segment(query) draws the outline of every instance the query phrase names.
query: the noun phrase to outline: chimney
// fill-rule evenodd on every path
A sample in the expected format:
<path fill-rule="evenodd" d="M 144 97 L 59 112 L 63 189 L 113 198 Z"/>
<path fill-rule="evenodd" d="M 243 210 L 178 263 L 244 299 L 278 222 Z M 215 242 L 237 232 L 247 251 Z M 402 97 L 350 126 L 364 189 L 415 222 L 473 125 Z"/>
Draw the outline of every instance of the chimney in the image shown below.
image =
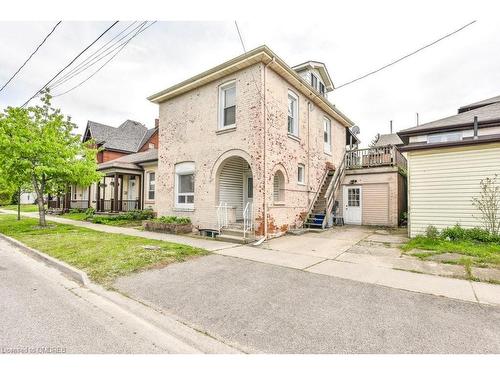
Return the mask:
<path fill-rule="evenodd" d="M 159 118 L 156 118 L 155 121 L 155 128 L 158 128 L 159 126 Z"/>
<path fill-rule="evenodd" d="M 476 116 L 474 116 L 474 139 L 478 139 L 478 117 Z"/>

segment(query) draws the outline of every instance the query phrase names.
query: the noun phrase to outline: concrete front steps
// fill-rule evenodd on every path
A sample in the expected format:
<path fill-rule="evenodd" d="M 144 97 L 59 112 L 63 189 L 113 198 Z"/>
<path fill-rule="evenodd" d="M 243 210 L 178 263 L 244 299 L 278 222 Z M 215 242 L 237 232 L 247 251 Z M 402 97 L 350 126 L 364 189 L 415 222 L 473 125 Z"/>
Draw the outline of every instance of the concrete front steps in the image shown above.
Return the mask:
<path fill-rule="evenodd" d="M 234 243 L 243 244 L 251 243 L 256 241 L 256 237 L 254 235 L 253 231 L 249 232 L 248 231 L 244 237 L 243 224 L 241 223 L 230 224 L 228 227 L 222 229 L 220 234 L 216 238 L 217 240 Z"/>

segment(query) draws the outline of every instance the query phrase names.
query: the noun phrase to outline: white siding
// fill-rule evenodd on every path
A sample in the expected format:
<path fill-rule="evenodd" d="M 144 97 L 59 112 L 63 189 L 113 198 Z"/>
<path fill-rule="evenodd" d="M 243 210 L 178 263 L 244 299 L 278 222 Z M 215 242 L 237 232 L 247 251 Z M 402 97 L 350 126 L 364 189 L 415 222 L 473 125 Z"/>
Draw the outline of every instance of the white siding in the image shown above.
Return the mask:
<path fill-rule="evenodd" d="M 409 196 L 410 236 L 423 234 L 428 225 L 433 225 L 440 229 L 454 225 L 458 223 L 464 227 L 473 227 L 480 226 L 480 214 L 472 204 L 472 198 L 479 195 L 481 178 L 492 177 L 496 174 L 500 175 L 500 144 L 489 144 L 477 146 L 444 148 L 424 151 L 409 151 L 408 156 L 409 175 L 408 192 Z"/>
<path fill-rule="evenodd" d="M 224 165 L 221 171 L 219 179 L 219 201 L 229 204 L 228 206 L 236 208 L 236 219 L 242 219 L 243 215 L 243 194 L 244 174 L 248 167 L 248 163 L 241 158 L 230 158 Z"/>

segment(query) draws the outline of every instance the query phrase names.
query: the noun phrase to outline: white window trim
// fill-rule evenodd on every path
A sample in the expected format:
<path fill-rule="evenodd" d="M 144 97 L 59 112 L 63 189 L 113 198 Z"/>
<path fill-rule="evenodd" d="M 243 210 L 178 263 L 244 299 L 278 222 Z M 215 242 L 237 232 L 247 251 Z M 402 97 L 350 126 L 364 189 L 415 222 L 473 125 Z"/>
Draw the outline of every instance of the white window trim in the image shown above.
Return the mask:
<path fill-rule="evenodd" d="M 312 87 L 316 90 L 319 91 L 319 86 L 320 78 L 316 74 L 311 71 L 310 74 L 311 72 L 311 78 L 310 82 L 311 86 Z M 313 86 L 312 81 L 312 77 L 313 75 L 316 79 L 316 86 Z"/>
<path fill-rule="evenodd" d="M 322 131 L 324 148 L 324 152 L 329 155 L 332 155 L 332 125 L 331 120 L 327 117 L 323 117 L 323 127 Z M 329 141 L 327 142 L 324 141 L 325 123 L 326 122 L 328 122 L 329 126 L 329 137 Z"/>
<path fill-rule="evenodd" d="M 234 128 L 236 127 L 236 110 L 235 113 L 235 123 L 224 126 L 224 104 L 225 106 L 224 99 L 224 90 L 232 86 L 235 86 L 235 107 L 236 109 L 236 80 L 231 80 L 220 85 L 218 91 L 219 89 L 218 102 L 218 130 L 222 130 Z"/>
<path fill-rule="evenodd" d="M 299 137 L 299 99 L 297 94 L 290 90 L 288 90 L 287 101 L 287 119 L 286 126 L 288 135 L 292 136 L 298 139 Z M 291 97 L 296 100 L 295 101 L 296 103 L 293 120 L 294 118 L 294 132 L 289 132 L 288 129 L 288 103 L 289 97 Z"/>
<path fill-rule="evenodd" d="M 156 197 L 156 172 L 154 171 L 148 171 L 147 174 L 147 199 L 144 200 L 151 202 L 155 201 Z M 153 199 L 149 198 L 150 188 L 151 178 L 151 174 L 153 174 L 155 175 L 154 186 L 153 184 L 154 188 L 152 191 L 154 192 L 154 197 Z"/>
<path fill-rule="evenodd" d="M 463 132 L 442 132 L 444 133 L 428 134 L 427 137 L 427 143 L 433 144 L 438 143 L 443 143 L 455 141 L 461 141 L 463 138 Z M 440 139 L 436 141 L 432 141 L 430 140 L 434 137 L 440 137 Z M 453 137 L 454 136 L 458 136 L 459 140 L 455 139 L 450 140 L 449 137 Z"/>
<path fill-rule="evenodd" d="M 188 175 L 192 174 L 195 175 L 195 167 L 194 162 L 182 162 L 175 165 L 175 182 L 174 191 L 175 189 L 174 205 L 175 209 L 188 210 L 194 210 L 194 203 L 178 203 L 179 192 L 178 192 L 180 184 L 180 176 L 184 175 Z M 184 193 L 181 195 L 190 196 L 195 196 L 195 192 L 191 193 Z"/>
<path fill-rule="evenodd" d="M 305 185 L 305 165 L 301 163 L 299 163 L 297 169 L 297 183 L 300 185 Z M 299 168 L 300 169 L 302 169 L 302 180 L 300 180 Z"/>

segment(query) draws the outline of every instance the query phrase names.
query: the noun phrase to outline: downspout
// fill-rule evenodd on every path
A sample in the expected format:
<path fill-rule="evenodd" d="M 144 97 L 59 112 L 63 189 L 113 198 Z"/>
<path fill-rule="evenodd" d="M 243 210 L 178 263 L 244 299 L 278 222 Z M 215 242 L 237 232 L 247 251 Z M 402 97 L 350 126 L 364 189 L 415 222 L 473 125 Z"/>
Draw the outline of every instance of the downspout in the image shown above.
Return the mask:
<path fill-rule="evenodd" d="M 308 206 L 309 208 L 311 198 L 310 197 L 310 113 L 312 105 L 311 104 L 309 100 L 307 103 L 307 190 Z"/>
<path fill-rule="evenodd" d="M 266 72 L 269 65 L 276 61 L 274 56 L 271 61 L 265 65 L 263 73 L 263 105 L 264 119 L 263 123 L 264 131 L 264 138 L 263 147 L 264 145 L 263 157 L 264 169 L 263 167 L 264 183 L 263 210 L 264 218 L 264 240 L 266 240 L 268 236 L 268 207 L 266 194 L 267 192 L 267 179 L 266 168 L 267 164 L 266 155 L 267 126 L 266 99 Z"/>

